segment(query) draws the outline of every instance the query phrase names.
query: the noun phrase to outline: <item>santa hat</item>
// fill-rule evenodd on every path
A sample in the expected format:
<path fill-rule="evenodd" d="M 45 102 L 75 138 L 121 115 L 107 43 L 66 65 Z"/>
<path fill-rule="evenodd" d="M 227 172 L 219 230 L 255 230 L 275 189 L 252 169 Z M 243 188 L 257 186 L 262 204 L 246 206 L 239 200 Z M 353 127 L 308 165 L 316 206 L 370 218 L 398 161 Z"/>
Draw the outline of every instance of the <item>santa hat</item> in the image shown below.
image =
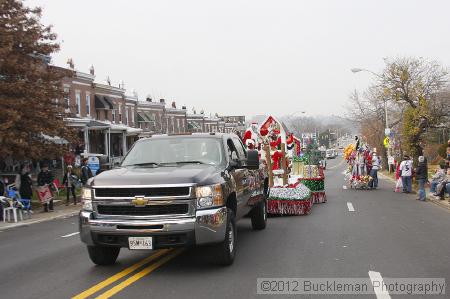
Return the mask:
<path fill-rule="evenodd" d="M 252 139 L 252 131 L 249 129 L 245 131 L 243 138 L 244 143 L 248 142 L 247 141 L 247 140 Z"/>

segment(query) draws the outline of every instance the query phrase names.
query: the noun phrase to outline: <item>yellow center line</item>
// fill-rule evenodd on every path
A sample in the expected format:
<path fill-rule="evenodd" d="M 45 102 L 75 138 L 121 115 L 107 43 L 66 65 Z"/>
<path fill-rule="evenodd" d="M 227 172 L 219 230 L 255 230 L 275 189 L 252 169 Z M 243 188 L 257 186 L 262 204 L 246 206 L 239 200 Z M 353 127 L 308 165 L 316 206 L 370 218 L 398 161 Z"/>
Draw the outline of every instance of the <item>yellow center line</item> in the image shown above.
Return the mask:
<path fill-rule="evenodd" d="M 183 252 L 185 249 L 178 249 L 168 254 L 156 262 L 150 265 L 127 279 L 109 290 L 95 298 L 97 299 L 104 299 L 109 298 L 140 279 L 149 274 L 164 264 Z"/>
<path fill-rule="evenodd" d="M 162 249 L 138 262 L 131 266 L 114 275 L 99 283 L 84 291 L 76 296 L 72 297 L 72 299 L 84 299 L 99 291 L 120 279 L 131 273 L 146 264 L 150 262 L 171 251 L 170 249 Z"/>

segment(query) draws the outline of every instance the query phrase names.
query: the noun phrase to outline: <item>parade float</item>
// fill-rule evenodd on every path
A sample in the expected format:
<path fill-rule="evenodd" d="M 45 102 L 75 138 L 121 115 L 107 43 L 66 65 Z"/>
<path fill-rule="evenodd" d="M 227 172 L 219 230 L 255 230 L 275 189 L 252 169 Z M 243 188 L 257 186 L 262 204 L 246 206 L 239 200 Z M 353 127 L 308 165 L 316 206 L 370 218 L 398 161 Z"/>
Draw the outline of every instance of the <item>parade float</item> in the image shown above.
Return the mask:
<path fill-rule="evenodd" d="M 306 146 L 306 147 L 304 152 L 298 155 L 293 157 L 293 165 L 292 169 L 291 176 L 303 184 L 310 189 L 313 203 L 323 203 L 327 201 L 326 197 L 325 188 L 325 178 L 323 168 L 319 166 L 320 152 L 315 144 L 310 144 Z"/>
<path fill-rule="evenodd" d="M 369 175 L 372 163 L 371 162 L 372 156 L 370 153 L 370 149 L 366 145 L 362 145 L 358 137 L 355 138 L 355 143 L 349 144 L 344 150 L 344 158 L 347 162 L 348 166 L 345 174 L 345 178 L 349 187 L 353 189 L 369 189 L 369 185 L 372 179 Z"/>
<path fill-rule="evenodd" d="M 301 143 L 299 139 L 288 133 L 285 126 L 273 116 L 269 116 L 261 125 L 259 129 L 261 155 L 261 159 L 268 169 L 270 191 L 268 199 L 268 211 L 270 214 L 289 215 L 306 215 L 310 213 L 313 203 L 311 190 L 299 180 L 300 176 L 292 175 L 293 163 L 294 157 L 299 157 L 301 150 Z"/>

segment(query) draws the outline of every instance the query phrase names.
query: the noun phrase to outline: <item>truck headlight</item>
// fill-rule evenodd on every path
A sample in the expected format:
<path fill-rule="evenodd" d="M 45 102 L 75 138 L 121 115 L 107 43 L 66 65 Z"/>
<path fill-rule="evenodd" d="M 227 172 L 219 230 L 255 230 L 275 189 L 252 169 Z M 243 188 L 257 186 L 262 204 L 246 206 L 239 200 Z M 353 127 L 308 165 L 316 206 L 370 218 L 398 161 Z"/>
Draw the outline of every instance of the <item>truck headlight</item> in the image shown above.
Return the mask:
<path fill-rule="evenodd" d="M 200 209 L 215 207 L 222 206 L 224 205 L 224 200 L 223 196 L 222 187 L 220 184 L 215 185 L 196 187 L 197 208 Z"/>
<path fill-rule="evenodd" d="M 82 209 L 87 211 L 91 211 L 93 210 L 92 201 L 92 189 L 83 187 L 81 190 L 81 197 L 82 205 Z"/>

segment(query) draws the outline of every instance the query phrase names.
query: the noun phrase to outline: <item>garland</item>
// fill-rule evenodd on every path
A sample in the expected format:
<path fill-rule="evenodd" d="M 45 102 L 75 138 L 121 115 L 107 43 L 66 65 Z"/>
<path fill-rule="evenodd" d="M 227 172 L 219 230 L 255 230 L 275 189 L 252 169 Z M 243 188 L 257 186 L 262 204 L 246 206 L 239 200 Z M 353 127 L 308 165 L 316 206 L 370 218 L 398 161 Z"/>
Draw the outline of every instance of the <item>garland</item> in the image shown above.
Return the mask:
<path fill-rule="evenodd" d="M 312 206 L 312 199 L 297 201 L 275 200 L 268 200 L 268 214 L 291 215 L 307 215 L 310 213 Z"/>
<path fill-rule="evenodd" d="M 298 157 L 299 156 L 294 156 L 293 158 L 293 162 L 304 162 L 306 164 L 310 164 L 308 163 L 309 159 L 309 156 L 305 154 L 305 155 Z"/>
<path fill-rule="evenodd" d="M 314 192 L 318 191 L 322 191 L 325 189 L 325 185 L 323 177 L 318 179 L 314 178 L 315 179 L 299 179 L 302 183 L 312 191 Z"/>
<path fill-rule="evenodd" d="M 286 200 L 297 201 L 306 200 L 310 199 L 311 195 L 311 192 L 309 188 L 302 184 L 298 184 L 295 186 L 293 186 L 285 188 L 275 187 L 277 188 L 271 188 L 269 196 L 269 200 Z"/>
<path fill-rule="evenodd" d="M 324 191 L 319 191 L 317 192 L 312 192 L 312 199 L 314 204 L 320 203 L 324 203 L 327 202 L 326 195 Z"/>

